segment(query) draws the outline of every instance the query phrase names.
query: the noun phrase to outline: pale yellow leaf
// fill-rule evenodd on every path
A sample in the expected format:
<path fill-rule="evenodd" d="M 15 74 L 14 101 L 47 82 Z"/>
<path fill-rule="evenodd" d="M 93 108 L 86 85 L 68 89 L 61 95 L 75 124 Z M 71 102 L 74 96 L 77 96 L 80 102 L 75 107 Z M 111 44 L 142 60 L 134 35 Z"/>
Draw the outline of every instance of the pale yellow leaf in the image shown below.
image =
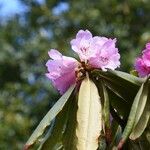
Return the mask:
<path fill-rule="evenodd" d="M 102 128 L 102 111 L 100 99 L 96 85 L 88 78 L 86 78 L 82 81 L 81 86 L 79 92 L 78 104 L 77 119 L 77 127 L 76 131 L 77 141 L 77 150 L 96 150 L 98 147 L 98 141 Z"/>

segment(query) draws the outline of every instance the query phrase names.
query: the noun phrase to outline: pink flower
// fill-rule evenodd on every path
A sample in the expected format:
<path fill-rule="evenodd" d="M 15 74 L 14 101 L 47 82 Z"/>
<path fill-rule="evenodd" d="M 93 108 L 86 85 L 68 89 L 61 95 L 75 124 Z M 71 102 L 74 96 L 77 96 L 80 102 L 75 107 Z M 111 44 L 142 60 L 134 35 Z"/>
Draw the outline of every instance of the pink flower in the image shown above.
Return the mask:
<path fill-rule="evenodd" d="M 96 55 L 94 56 L 96 57 L 91 57 L 89 60 L 89 64 L 95 68 L 100 68 L 104 71 L 108 71 L 106 70 L 109 69 L 113 70 L 120 66 L 120 60 L 119 62 L 120 56 L 119 52 L 118 54 L 118 49 L 115 47 L 116 39 L 107 39 L 104 44 L 100 47 L 99 46 L 99 50 L 98 50 Z M 101 37 L 99 37 L 100 39 L 101 41 Z"/>
<path fill-rule="evenodd" d="M 144 54 L 142 56 L 136 59 L 135 64 L 135 68 L 137 71 L 140 77 L 145 77 L 149 75 L 150 73 L 150 43 L 147 43 L 146 45 L 146 49 L 144 50 L 142 54 Z"/>
<path fill-rule="evenodd" d="M 118 50 L 116 47 L 116 39 L 109 39 L 105 37 L 94 36 L 93 38 L 92 34 L 87 30 L 80 30 L 77 34 L 75 40 L 74 38 L 71 42 L 71 46 L 74 51 L 79 55 L 81 62 L 84 62 L 86 66 L 90 66 L 89 67 L 102 69 L 103 71 L 107 71 L 107 69 L 111 69 L 113 70 L 119 67 L 120 63 L 119 58 L 120 60 L 120 53 L 119 55 Z M 48 72 L 46 75 L 52 82 L 52 83 L 60 92 L 62 94 L 68 89 L 71 84 L 75 83 L 76 80 L 75 71 L 77 67 L 78 69 L 79 63 L 81 67 L 81 65 L 78 61 L 73 58 L 64 56 L 56 50 L 51 49 L 53 50 L 49 51 L 49 55 L 52 60 L 50 60 L 46 63 L 47 69 L 48 67 Z"/>
<path fill-rule="evenodd" d="M 78 54 L 81 60 L 82 61 L 86 61 L 92 56 L 95 54 L 95 51 L 92 51 L 91 46 L 93 45 L 91 44 L 93 39 L 92 36 L 92 34 L 87 30 L 85 31 L 81 30 L 77 33 L 76 38 L 77 39 L 74 39 L 70 42 L 73 50 Z"/>
<path fill-rule="evenodd" d="M 54 87 L 59 90 L 62 95 L 76 80 L 75 79 L 75 68 L 77 68 L 78 64 L 77 60 L 76 60 L 73 58 L 64 56 L 56 50 L 52 49 L 52 50 L 48 52 L 49 56 L 54 60 L 48 60 L 48 63 L 47 61 L 46 65 L 48 69 L 48 73 L 46 73 L 46 76 L 51 80 Z"/>
<path fill-rule="evenodd" d="M 88 64 L 95 68 L 99 68 L 106 72 L 107 69 L 111 69 L 113 70 L 120 66 L 120 60 L 119 62 L 120 56 L 120 55 L 118 52 L 118 50 L 115 45 L 116 43 L 116 39 L 109 39 L 105 37 L 101 37 L 97 36 L 92 37 L 92 35 L 88 30 L 82 31 L 84 30 L 80 30 L 77 34 L 75 39 L 72 40 L 71 43 L 72 48 L 79 56 L 82 62 L 83 61 L 88 62 Z"/>

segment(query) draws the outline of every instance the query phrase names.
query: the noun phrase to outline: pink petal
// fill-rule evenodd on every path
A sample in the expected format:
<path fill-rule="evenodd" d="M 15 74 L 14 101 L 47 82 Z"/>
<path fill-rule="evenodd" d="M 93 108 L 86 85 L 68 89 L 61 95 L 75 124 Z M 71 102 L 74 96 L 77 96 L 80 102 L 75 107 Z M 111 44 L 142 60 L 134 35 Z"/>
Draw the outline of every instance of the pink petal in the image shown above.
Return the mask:
<path fill-rule="evenodd" d="M 135 68 L 138 72 L 140 77 L 145 77 L 149 72 L 144 63 L 142 59 L 138 58 L 136 61 L 135 66 Z"/>
<path fill-rule="evenodd" d="M 54 87 L 60 91 L 60 94 L 62 94 L 67 91 L 67 90 L 71 85 L 75 83 L 76 79 L 75 75 L 75 71 L 73 70 L 69 72 L 62 75 L 58 78 L 54 80 L 52 80 L 52 83 Z"/>
<path fill-rule="evenodd" d="M 76 36 L 76 39 L 81 38 L 89 39 L 92 38 L 92 35 L 90 31 L 86 30 L 85 31 L 83 30 L 79 30 Z"/>
<path fill-rule="evenodd" d="M 57 59 L 61 59 L 62 58 L 62 54 L 58 51 L 54 49 L 51 49 L 48 53 L 48 54 L 50 57 L 51 58 L 55 60 Z"/>
<path fill-rule="evenodd" d="M 98 68 L 100 68 L 104 71 L 108 70 L 106 69 L 111 69 L 113 70 L 120 66 L 120 60 L 119 62 L 120 56 L 119 52 L 118 54 L 118 49 L 115 47 L 116 39 L 111 40 L 113 39 L 102 38 L 102 39 L 101 41 L 101 37 L 97 38 L 96 39 L 98 43 L 98 39 L 100 41 L 101 45 L 97 51 L 96 49 L 97 53 L 94 58 L 93 57 L 89 59 L 89 64 L 90 62 L 91 66 Z"/>
<path fill-rule="evenodd" d="M 149 49 L 150 51 L 150 42 L 146 44 L 146 49 Z"/>
<path fill-rule="evenodd" d="M 93 38 L 93 45 L 95 45 L 95 44 L 99 46 L 100 47 L 101 47 L 105 44 L 104 43 L 108 41 L 109 40 L 105 37 L 95 36 Z"/>
<path fill-rule="evenodd" d="M 72 49 L 78 54 L 82 62 L 83 61 L 88 60 L 89 56 L 90 43 L 91 43 L 92 38 L 92 34 L 87 30 L 83 31 L 85 30 L 80 30 L 77 34 L 75 39 L 71 40 L 70 44 L 71 44 Z"/>
<path fill-rule="evenodd" d="M 55 59 L 53 60 L 48 60 L 48 62 L 46 64 L 48 70 L 48 74 L 47 72 L 46 75 L 52 82 L 53 86 L 59 90 L 62 95 L 71 85 L 71 84 L 75 83 L 75 69 L 78 65 L 78 62 L 74 58 L 63 56 L 59 52 L 55 50 L 51 50 L 49 54 L 51 58 Z"/>
<path fill-rule="evenodd" d="M 135 62 L 135 68 L 137 71 L 140 77 L 144 77 L 149 75 L 150 73 L 150 43 L 148 43 L 146 44 L 146 48 L 147 49 L 143 50 L 143 54 L 142 57 L 137 58 Z"/>

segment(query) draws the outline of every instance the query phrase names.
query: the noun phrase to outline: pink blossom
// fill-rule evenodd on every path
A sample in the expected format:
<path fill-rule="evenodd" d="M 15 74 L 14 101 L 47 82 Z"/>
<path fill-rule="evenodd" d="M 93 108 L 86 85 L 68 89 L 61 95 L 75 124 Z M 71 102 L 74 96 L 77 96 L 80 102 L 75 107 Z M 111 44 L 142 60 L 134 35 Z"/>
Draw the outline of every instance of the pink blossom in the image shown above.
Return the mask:
<path fill-rule="evenodd" d="M 119 67 L 120 63 L 119 58 L 120 60 L 120 56 L 116 47 L 116 39 L 112 39 L 104 37 L 95 36 L 93 37 L 89 30 L 80 30 L 77 34 L 75 39 L 71 40 L 71 46 L 74 51 L 79 55 L 81 62 L 84 62 L 86 66 L 91 66 L 89 67 L 101 69 L 106 72 L 108 68 L 113 70 Z M 49 55 L 51 59 L 46 63 L 47 69 L 48 67 L 48 72 L 46 75 L 52 82 L 53 85 L 59 90 L 61 94 L 65 92 L 69 87 L 71 84 L 75 83 L 76 80 L 75 71 L 77 67 L 82 65 L 80 64 L 79 66 L 79 62 L 73 58 L 64 56 L 56 50 L 52 50 L 48 52 Z"/>
<path fill-rule="evenodd" d="M 105 37 L 101 37 L 97 36 L 92 37 L 92 35 L 88 30 L 82 31 L 84 30 L 80 30 L 77 34 L 75 39 L 72 40 L 71 43 L 72 48 L 79 56 L 82 62 L 83 61 L 88 62 L 88 64 L 95 68 L 99 68 L 106 72 L 107 69 L 111 69 L 113 70 L 120 66 L 120 60 L 119 62 L 120 56 L 119 52 L 118 54 L 118 50 L 116 47 L 116 39 L 109 39 Z"/>
<path fill-rule="evenodd" d="M 89 60 L 89 64 L 95 68 L 100 68 L 104 71 L 108 71 L 106 70 L 109 69 L 113 70 L 120 66 L 120 60 L 119 62 L 120 56 L 119 52 L 118 54 L 118 49 L 115 47 L 116 39 L 107 39 L 107 40 L 99 49 L 99 50 L 95 56 L 96 57 L 91 57 Z"/>
<path fill-rule="evenodd" d="M 140 77 L 145 77 L 149 75 L 150 73 L 150 43 L 147 43 L 146 46 L 145 50 L 143 50 L 142 56 L 136 59 L 135 64 L 135 68 L 137 71 Z"/>
<path fill-rule="evenodd" d="M 91 44 L 93 37 L 92 39 L 92 34 L 87 30 L 85 31 L 81 30 L 77 33 L 76 38 L 76 39 L 71 40 L 71 43 L 70 41 L 72 49 L 78 54 L 81 60 L 82 61 L 86 61 L 92 56 L 93 56 L 94 53 L 95 55 L 95 51 L 92 51 L 91 48 Z"/>
<path fill-rule="evenodd" d="M 48 52 L 49 56 L 54 60 L 48 60 L 48 63 L 47 61 L 46 65 L 48 69 L 48 73 L 46 73 L 46 76 L 51 80 L 54 87 L 59 90 L 62 95 L 70 86 L 71 85 L 76 82 L 75 77 L 75 68 L 77 67 L 78 63 L 76 59 L 69 57 L 64 56 L 56 50 L 52 49 L 52 50 Z"/>

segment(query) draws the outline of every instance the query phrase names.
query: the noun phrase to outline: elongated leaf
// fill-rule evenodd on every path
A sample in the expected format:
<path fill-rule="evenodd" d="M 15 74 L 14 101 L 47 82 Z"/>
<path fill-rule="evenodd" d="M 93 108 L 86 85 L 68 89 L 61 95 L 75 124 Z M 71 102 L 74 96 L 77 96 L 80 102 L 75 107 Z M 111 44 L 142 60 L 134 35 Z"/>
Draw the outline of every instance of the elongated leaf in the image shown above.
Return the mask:
<path fill-rule="evenodd" d="M 144 131 L 147 126 L 148 122 L 150 118 L 150 112 L 149 112 L 146 110 L 145 110 L 141 117 L 139 121 L 135 127 L 130 135 L 130 139 L 134 140 L 140 137 Z"/>
<path fill-rule="evenodd" d="M 132 141 L 130 140 L 129 142 L 129 140 L 125 143 L 124 148 L 124 149 L 131 150 L 143 150 L 141 146 L 140 146 L 138 141 Z"/>
<path fill-rule="evenodd" d="M 62 110 L 56 117 L 53 128 L 50 132 L 47 133 L 43 140 L 43 141 L 38 150 L 50 150 L 48 149 L 54 150 L 58 149 L 62 147 L 63 147 L 62 139 L 64 134 L 64 131 L 66 127 L 68 114 L 69 112 L 69 108 L 71 103 L 69 102 L 68 101 Z"/>
<path fill-rule="evenodd" d="M 110 70 L 108 71 L 115 75 L 127 81 L 139 86 L 146 81 L 144 80 L 146 79 L 142 79 L 135 76 L 121 71 L 114 70 Z"/>
<path fill-rule="evenodd" d="M 103 91 L 102 82 L 104 82 L 104 83 L 107 87 L 108 97 L 109 95 L 110 102 L 112 106 L 119 114 L 119 115 L 123 116 L 124 119 L 125 117 L 125 120 L 128 115 L 130 110 L 131 104 L 133 100 L 132 100 L 130 95 L 129 97 L 129 94 L 125 87 L 121 87 L 117 84 L 114 81 L 113 84 L 111 80 L 107 80 L 104 78 L 96 78 L 96 80 L 93 76 L 93 79 L 95 83 L 98 88 L 99 93 L 101 98 L 102 98 L 102 105 L 104 105 L 103 96 L 104 98 Z M 135 94 L 132 94 L 132 97 L 135 97 Z M 130 96 L 130 100 L 129 98 Z"/>
<path fill-rule="evenodd" d="M 63 146 L 65 150 L 76 150 L 76 137 L 75 133 L 77 124 L 76 118 L 77 112 L 77 94 L 72 100 L 69 110 L 67 123 L 65 133 L 64 131 L 63 142 Z"/>
<path fill-rule="evenodd" d="M 48 112 L 42 120 L 31 136 L 27 142 L 24 148 L 24 150 L 28 150 L 31 145 L 33 145 L 36 140 L 42 135 L 45 130 L 47 126 L 49 126 L 51 122 L 62 109 L 66 103 L 68 99 L 73 91 L 75 87 L 75 85 L 72 85 L 67 91 L 55 104 Z"/>
<path fill-rule="evenodd" d="M 150 144 L 146 138 L 145 134 L 144 133 L 141 137 L 140 135 L 140 139 L 139 137 L 138 139 L 133 141 L 134 140 L 129 140 L 127 141 L 128 145 L 128 147 L 124 149 L 127 150 L 125 149 L 129 150 L 127 149 L 132 150 L 149 150 L 150 148 Z"/>
<path fill-rule="evenodd" d="M 129 108 L 128 103 L 119 96 L 113 92 L 108 88 L 107 89 L 107 91 L 109 99 L 110 103 L 109 101 L 111 108 L 110 106 L 111 114 L 113 109 L 113 114 L 112 114 L 119 124 L 123 127 L 124 127 L 125 121 L 122 119 L 125 119 L 126 120 L 130 110 L 130 106 Z M 102 80 L 97 80 L 96 78 L 96 81 L 93 77 L 93 79 L 98 89 L 102 104 L 103 107 L 104 105 L 104 94 L 103 90 L 102 83 L 104 80 L 100 79 Z M 107 84 L 105 85 L 107 86 Z M 114 113 L 115 111 L 115 115 Z M 121 115 L 121 119 L 120 117 Z"/>
<path fill-rule="evenodd" d="M 96 69 L 91 72 L 91 74 L 98 76 L 96 75 L 100 75 L 103 79 L 104 78 L 108 80 L 111 80 L 116 82 L 117 80 L 117 82 L 124 81 L 121 83 L 125 84 L 124 83 L 128 84 L 127 83 L 129 84 L 130 82 L 130 86 L 139 86 L 143 83 L 145 82 L 146 78 L 144 79 L 139 78 L 127 73 L 119 71 L 113 70 L 109 70 L 106 72 L 101 71 L 101 70 Z"/>
<path fill-rule="evenodd" d="M 121 88 L 121 87 L 114 83 L 113 84 L 110 82 L 106 80 L 104 80 L 105 83 L 109 89 L 119 97 L 125 101 L 125 102 L 129 102 L 127 100 L 128 98 L 128 94 L 127 96 L 126 91 Z"/>
<path fill-rule="evenodd" d="M 110 117 L 110 105 L 108 93 L 106 88 L 104 82 L 102 82 L 103 96 L 104 100 L 103 113 L 103 118 L 105 126 L 105 135 L 107 143 L 111 143 L 112 138 L 111 131 L 110 126 L 111 128 Z"/>
<path fill-rule="evenodd" d="M 99 140 L 99 145 L 98 150 L 106 150 L 107 144 L 106 145 L 106 140 L 104 135 L 101 135 L 101 136 Z"/>
<path fill-rule="evenodd" d="M 134 140 L 136 141 L 140 142 L 139 143 L 140 148 L 143 150 L 149 150 L 150 146 L 150 143 L 146 137 L 145 133 L 144 135 L 143 133 L 138 140 Z M 148 126 L 147 125 L 147 127 L 148 127 Z M 150 141 L 150 138 L 149 139 Z"/>
<path fill-rule="evenodd" d="M 135 121 L 135 117 L 137 112 L 138 105 L 143 91 L 144 84 L 143 83 L 139 90 L 136 96 L 132 105 L 130 113 L 128 119 L 127 124 L 123 132 L 122 138 L 120 142 L 119 141 L 118 149 L 121 149 L 126 140 L 129 136 L 134 126 Z"/>
<path fill-rule="evenodd" d="M 108 89 L 108 93 L 110 101 L 111 106 L 112 104 L 113 109 L 115 109 L 115 110 L 119 115 L 120 116 L 124 117 L 123 118 L 123 119 L 127 119 L 127 118 L 129 114 L 131 105 L 130 107 L 129 104 L 120 97 L 115 94 L 115 93 Z"/>
<path fill-rule="evenodd" d="M 104 121 L 107 129 L 108 128 L 109 130 L 110 126 L 110 112 L 109 103 L 109 99 L 107 91 L 105 86 L 104 83 L 102 84 L 104 99 L 104 109 L 103 107 Z"/>
<path fill-rule="evenodd" d="M 144 133 L 144 137 L 145 136 L 149 144 L 150 144 L 150 119 L 146 130 Z"/>
<path fill-rule="evenodd" d="M 150 119 L 150 100 L 148 96 L 148 91 L 150 92 L 148 88 L 148 83 L 147 86 L 145 86 L 142 96 L 144 97 L 142 98 L 141 96 L 141 104 L 140 102 L 138 107 L 142 108 L 137 110 L 137 114 L 134 127 L 131 134 L 130 135 L 130 139 L 134 140 L 140 137 L 144 131 L 148 124 L 148 122 Z M 145 106 L 144 110 L 143 112 L 143 108 Z M 146 102 L 146 107 L 145 104 L 145 100 Z M 142 113 L 139 113 L 140 112 Z"/>
<path fill-rule="evenodd" d="M 99 70 L 95 70 L 91 72 L 91 76 L 97 78 L 97 80 L 99 80 L 103 79 L 109 88 L 116 94 L 124 99 L 128 102 L 129 102 L 129 106 L 131 105 L 136 94 L 140 86 L 145 80 L 146 79 L 141 79 L 132 75 L 118 71 L 110 71 L 104 72 Z"/>
<path fill-rule="evenodd" d="M 146 103 L 149 104 L 147 103 L 148 97 L 148 90 L 149 92 L 148 86 L 148 82 L 147 82 L 144 84 L 143 91 L 139 100 L 139 102 L 136 115 L 135 119 L 134 128 L 136 126 L 139 121 L 139 119 L 141 118 L 141 114 L 142 115 L 146 105 Z"/>
<path fill-rule="evenodd" d="M 120 128 L 119 124 L 117 124 L 113 119 L 112 124 L 112 136 L 113 138 L 111 144 L 110 144 L 108 149 L 111 150 L 113 147 L 114 145 L 115 147 L 121 138 L 121 126 Z"/>
<path fill-rule="evenodd" d="M 77 149 L 80 150 L 96 150 L 98 147 L 98 139 L 100 135 L 102 128 L 102 111 L 101 104 L 97 88 L 93 82 L 88 78 L 86 78 L 82 81 L 81 86 L 79 92 L 78 106 L 77 117 L 77 121 L 78 125 L 76 130 L 77 142 Z"/>

